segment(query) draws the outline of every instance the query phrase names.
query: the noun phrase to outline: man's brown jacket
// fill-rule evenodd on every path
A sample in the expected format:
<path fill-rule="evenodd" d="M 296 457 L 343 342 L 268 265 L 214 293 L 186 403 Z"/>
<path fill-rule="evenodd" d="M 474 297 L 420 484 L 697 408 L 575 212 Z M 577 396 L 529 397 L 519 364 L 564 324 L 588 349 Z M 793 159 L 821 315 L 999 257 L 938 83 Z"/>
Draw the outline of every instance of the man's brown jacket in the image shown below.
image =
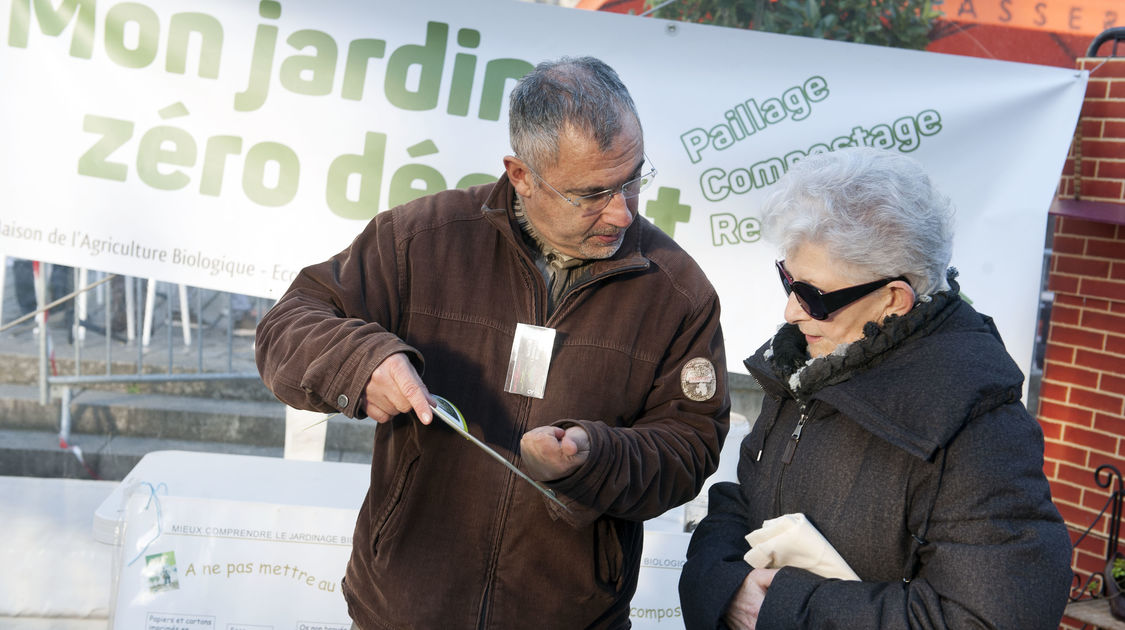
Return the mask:
<path fill-rule="evenodd" d="M 421 425 L 411 413 L 376 428 L 369 489 L 360 510 L 344 587 L 350 613 L 360 628 L 626 628 L 641 561 L 642 522 L 691 499 L 714 470 L 727 428 L 729 401 L 718 297 L 698 265 L 669 237 L 640 216 L 632 223 L 616 256 L 590 264 L 549 317 L 546 313 L 547 288 L 513 221 L 511 186 L 504 176 L 496 184 L 439 193 L 377 215 L 347 249 L 326 262 L 306 268 L 258 326 L 257 360 L 264 383 L 284 402 L 298 408 L 362 416 L 357 407 L 369 375 L 390 353 L 407 352 L 431 392 L 451 400 L 463 411 L 472 433 L 519 466 L 521 435 L 535 426 L 581 424 L 590 435 L 590 459 L 572 475 L 549 484 L 571 509 L 565 511 L 443 424 Z M 503 391 L 517 322 L 557 329 L 544 398 L 539 400 Z M 707 384 L 707 365 L 715 376 L 713 394 Z"/>

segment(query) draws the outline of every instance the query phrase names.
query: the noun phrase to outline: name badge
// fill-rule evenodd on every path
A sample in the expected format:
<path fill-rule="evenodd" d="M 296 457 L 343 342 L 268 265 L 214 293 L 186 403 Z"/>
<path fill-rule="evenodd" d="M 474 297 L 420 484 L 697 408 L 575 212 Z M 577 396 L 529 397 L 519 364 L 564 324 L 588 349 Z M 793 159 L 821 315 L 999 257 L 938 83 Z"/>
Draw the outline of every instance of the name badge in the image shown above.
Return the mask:
<path fill-rule="evenodd" d="M 516 327 L 505 384 L 505 392 L 541 399 L 543 398 L 554 346 L 555 329 L 519 323 Z"/>

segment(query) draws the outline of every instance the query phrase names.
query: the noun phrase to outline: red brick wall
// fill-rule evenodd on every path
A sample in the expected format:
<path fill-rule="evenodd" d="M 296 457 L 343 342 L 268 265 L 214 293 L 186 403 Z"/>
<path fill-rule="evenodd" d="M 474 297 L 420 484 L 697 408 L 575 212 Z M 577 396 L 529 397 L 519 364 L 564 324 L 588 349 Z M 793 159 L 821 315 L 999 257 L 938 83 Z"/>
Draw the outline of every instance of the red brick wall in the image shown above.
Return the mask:
<path fill-rule="evenodd" d="M 1079 58 L 1077 64 L 1079 69 L 1091 71 L 1080 121 L 1060 184 L 1059 197 L 1074 198 L 1086 201 L 1102 201 L 1125 204 L 1125 57 L 1112 58 Z M 1075 174 L 1076 165 L 1080 172 Z"/>
<path fill-rule="evenodd" d="M 1100 464 L 1112 464 L 1125 474 L 1125 226 L 1121 220 L 1125 206 L 1125 58 L 1078 59 L 1078 68 L 1091 71 L 1085 102 L 1059 190 L 1060 199 L 1079 199 L 1089 211 L 1056 217 L 1048 289 L 1054 292 L 1038 415 L 1046 437 L 1045 471 L 1051 482 L 1055 502 L 1070 527 L 1073 541 L 1090 525 L 1106 503 L 1110 489 L 1096 486 L 1093 472 Z M 1108 531 L 1106 516 L 1074 552 L 1074 570 L 1084 576 L 1103 569 Z M 1083 625 L 1064 620 L 1063 628 L 1079 628 Z"/>

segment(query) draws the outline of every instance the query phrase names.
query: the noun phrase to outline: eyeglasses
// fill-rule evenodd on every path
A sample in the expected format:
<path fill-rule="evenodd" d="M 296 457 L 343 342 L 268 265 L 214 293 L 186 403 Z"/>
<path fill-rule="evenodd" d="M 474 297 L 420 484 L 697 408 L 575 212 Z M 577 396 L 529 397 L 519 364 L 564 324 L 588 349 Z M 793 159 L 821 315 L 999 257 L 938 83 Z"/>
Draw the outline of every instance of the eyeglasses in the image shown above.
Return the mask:
<path fill-rule="evenodd" d="M 797 300 L 804 311 L 812 318 L 818 320 L 825 320 L 834 312 L 843 308 L 882 287 L 896 280 L 908 281 L 905 277 L 886 278 L 867 283 L 844 288 L 826 293 L 812 285 L 801 281 L 795 281 L 785 268 L 783 259 L 775 262 L 782 284 L 787 296 L 792 293 L 796 294 Z"/>
<path fill-rule="evenodd" d="M 561 192 L 549 183 L 541 176 L 524 160 L 525 164 L 530 172 L 540 181 L 571 205 L 581 210 L 585 214 L 594 214 L 600 212 L 609 205 L 614 196 L 620 194 L 623 199 L 633 199 L 650 186 L 657 172 L 654 166 L 639 176 L 624 183 L 618 188 L 613 188 L 573 198 L 569 197 Z M 651 164 L 645 154 L 645 163 Z"/>

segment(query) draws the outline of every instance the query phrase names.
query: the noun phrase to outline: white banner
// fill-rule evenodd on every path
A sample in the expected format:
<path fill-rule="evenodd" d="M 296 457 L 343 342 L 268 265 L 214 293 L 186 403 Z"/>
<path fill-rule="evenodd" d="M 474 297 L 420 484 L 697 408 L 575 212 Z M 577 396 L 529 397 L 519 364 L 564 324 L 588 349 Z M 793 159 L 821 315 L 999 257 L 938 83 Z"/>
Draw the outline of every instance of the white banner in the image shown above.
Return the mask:
<path fill-rule="evenodd" d="M 195 2 L 188 6 L 168 0 L 95 4 L 94 0 L 8 0 L 0 4 L 0 73 L 4 83 L 0 127 L 6 145 L 0 157 L 0 253 L 277 298 L 298 269 L 343 249 L 374 213 L 424 193 L 491 180 L 502 171 L 501 157 L 508 153 L 506 99 L 514 80 L 541 59 L 593 54 L 614 66 L 634 95 L 644 124 L 647 154 L 660 173 L 641 201 L 641 213 L 668 232 L 700 261 L 722 296 L 730 368 L 735 369 L 782 321 L 783 295 L 772 266 L 775 249 L 760 238 L 756 207 L 789 162 L 804 154 L 863 142 L 918 157 L 960 208 L 954 262 L 962 271 L 962 288 L 980 309 L 995 316 L 1011 351 L 1025 371 L 1030 366 L 1046 218 L 1081 103 L 1087 76 L 1075 71 L 761 33 L 516 2 L 390 1 Z"/>
<path fill-rule="evenodd" d="M 639 580 L 637 590 L 630 604 L 630 619 L 635 630 L 673 630 L 684 627 L 678 589 L 679 580 L 686 560 L 687 548 L 691 537 L 691 533 L 654 531 L 646 525 Z"/>

